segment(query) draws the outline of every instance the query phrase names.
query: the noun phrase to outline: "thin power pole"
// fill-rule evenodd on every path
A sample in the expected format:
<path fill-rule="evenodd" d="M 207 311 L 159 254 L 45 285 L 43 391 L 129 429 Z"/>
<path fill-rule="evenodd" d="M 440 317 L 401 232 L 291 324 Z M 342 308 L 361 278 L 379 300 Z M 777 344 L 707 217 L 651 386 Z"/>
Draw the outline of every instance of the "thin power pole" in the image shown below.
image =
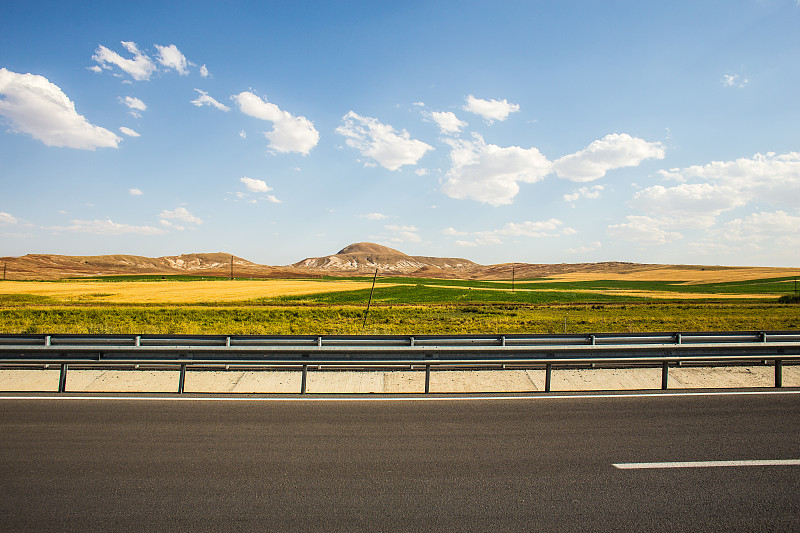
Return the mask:
<path fill-rule="evenodd" d="M 514 292 L 515 288 L 515 267 L 516 266 L 512 265 L 512 292 Z"/>
<path fill-rule="evenodd" d="M 231 255 L 230 260 L 230 279 L 232 280 L 234 279 L 233 268 L 233 255 Z"/>
<path fill-rule="evenodd" d="M 367 321 L 368 315 L 370 308 L 375 286 L 375 284 L 378 272 L 378 269 L 376 269 L 373 279 L 372 286 L 369 299 L 368 301 L 368 305 L 365 313 L 364 320 L 362 327 L 365 327 Z"/>

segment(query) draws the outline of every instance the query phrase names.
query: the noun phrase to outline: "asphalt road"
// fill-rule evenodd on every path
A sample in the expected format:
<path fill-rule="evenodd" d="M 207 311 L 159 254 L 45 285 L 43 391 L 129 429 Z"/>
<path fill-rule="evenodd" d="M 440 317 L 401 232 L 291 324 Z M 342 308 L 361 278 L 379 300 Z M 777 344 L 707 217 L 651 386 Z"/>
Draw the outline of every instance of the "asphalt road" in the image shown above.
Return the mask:
<path fill-rule="evenodd" d="M 800 466 L 619 470 L 613 463 L 757 459 L 800 459 L 800 394 L 789 395 L 689 396 L 440 401 L 297 402 L 257 401 L 0 400 L 0 531 L 524 531 L 800 531 Z"/>

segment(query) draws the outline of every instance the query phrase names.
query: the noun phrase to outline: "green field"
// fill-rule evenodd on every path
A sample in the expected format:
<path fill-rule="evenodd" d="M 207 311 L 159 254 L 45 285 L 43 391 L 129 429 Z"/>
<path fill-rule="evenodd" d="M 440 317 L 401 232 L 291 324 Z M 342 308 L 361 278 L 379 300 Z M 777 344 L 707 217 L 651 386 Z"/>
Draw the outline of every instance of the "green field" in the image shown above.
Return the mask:
<path fill-rule="evenodd" d="M 345 290 L 288 296 L 261 297 L 235 301 L 207 301 L 188 303 L 97 302 L 91 298 L 107 297 L 115 292 L 115 283 L 160 280 L 161 276 L 99 278 L 89 294 L 68 300 L 54 296 L 24 293 L 26 287 L 36 287 L 34 282 L 14 294 L 4 292 L 0 282 L 0 333 L 189 334 L 373 334 L 562 333 L 676 331 L 769 330 L 800 329 L 800 307 L 795 303 L 779 303 L 778 297 L 793 293 L 793 277 L 687 285 L 676 282 L 652 281 L 585 281 L 523 280 L 508 282 L 397 278 L 378 279 L 365 326 L 364 320 L 371 289 Z M 169 284 L 204 281 L 197 277 L 170 277 Z M 350 278 L 351 281 L 373 281 L 369 278 Z M 340 282 L 343 278 L 330 278 L 330 282 Z"/>

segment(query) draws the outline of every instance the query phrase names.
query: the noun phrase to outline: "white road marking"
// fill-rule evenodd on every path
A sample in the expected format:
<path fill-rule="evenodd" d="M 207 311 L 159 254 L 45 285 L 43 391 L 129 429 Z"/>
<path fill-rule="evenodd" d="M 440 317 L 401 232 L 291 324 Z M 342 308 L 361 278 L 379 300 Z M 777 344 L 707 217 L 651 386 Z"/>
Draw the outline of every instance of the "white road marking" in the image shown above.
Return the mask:
<path fill-rule="evenodd" d="M 545 393 L 533 395 L 505 396 L 372 396 L 356 397 L 350 396 L 338 397 L 309 395 L 284 397 L 280 396 L 260 396 L 256 397 L 238 396 L 193 396 L 189 393 L 172 396 L 134 396 L 119 394 L 109 396 L 77 395 L 58 395 L 53 393 L 46 395 L 19 395 L 7 396 L 0 393 L 0 401 L 31 400 L 136 401 L 210 401 L 233 402 L 241 401 L 258 402 L 363 402 L 386 401 L 472 401 L 476 400 L 485 401 L 538 400 L 569 399 L 668 397 L 714 396 L 754 396 L 777 395 L 800 395 L 800 390 L 779 391 L 769 390 L 767 391 L 742 391 L 651 393 L 613 394 L 609 393 L 597 394 L 577 394 L 573 395 Z"/>
<path fill-rule="evenodd" d="M 763 466 L 800 466 L 800 459 L 778 459 L 776 460 L 728 460 L 706 461 L 668 462 L 636 463 L 623 463 L 613 464 L 613 466 L 619 469 L 657 469 L 682 468 L 732 467 Z"/>

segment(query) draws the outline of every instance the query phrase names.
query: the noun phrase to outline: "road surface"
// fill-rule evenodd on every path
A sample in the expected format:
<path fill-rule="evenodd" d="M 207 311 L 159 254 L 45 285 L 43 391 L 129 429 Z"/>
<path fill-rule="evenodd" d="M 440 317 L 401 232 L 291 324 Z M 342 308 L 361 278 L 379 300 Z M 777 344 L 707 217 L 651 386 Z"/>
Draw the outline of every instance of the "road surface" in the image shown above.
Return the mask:
<path fill-rule="evenodd" d="M 715 531 L 800 530 L 800 468 L 797 464 L 674 468 L 620 468 L 613 465 L 689 461 L 800 460 L 800 393 L 780 393 L 691 395 L 611 395 L 497 399 L 423 399 L 328 401 L 323 399 L 251 401 L 241 397 L 203 401 L 150 397 L 143 399 L 27 399 L 0 397 L 0 531 L 7 531 L 508 531 Z"/>

